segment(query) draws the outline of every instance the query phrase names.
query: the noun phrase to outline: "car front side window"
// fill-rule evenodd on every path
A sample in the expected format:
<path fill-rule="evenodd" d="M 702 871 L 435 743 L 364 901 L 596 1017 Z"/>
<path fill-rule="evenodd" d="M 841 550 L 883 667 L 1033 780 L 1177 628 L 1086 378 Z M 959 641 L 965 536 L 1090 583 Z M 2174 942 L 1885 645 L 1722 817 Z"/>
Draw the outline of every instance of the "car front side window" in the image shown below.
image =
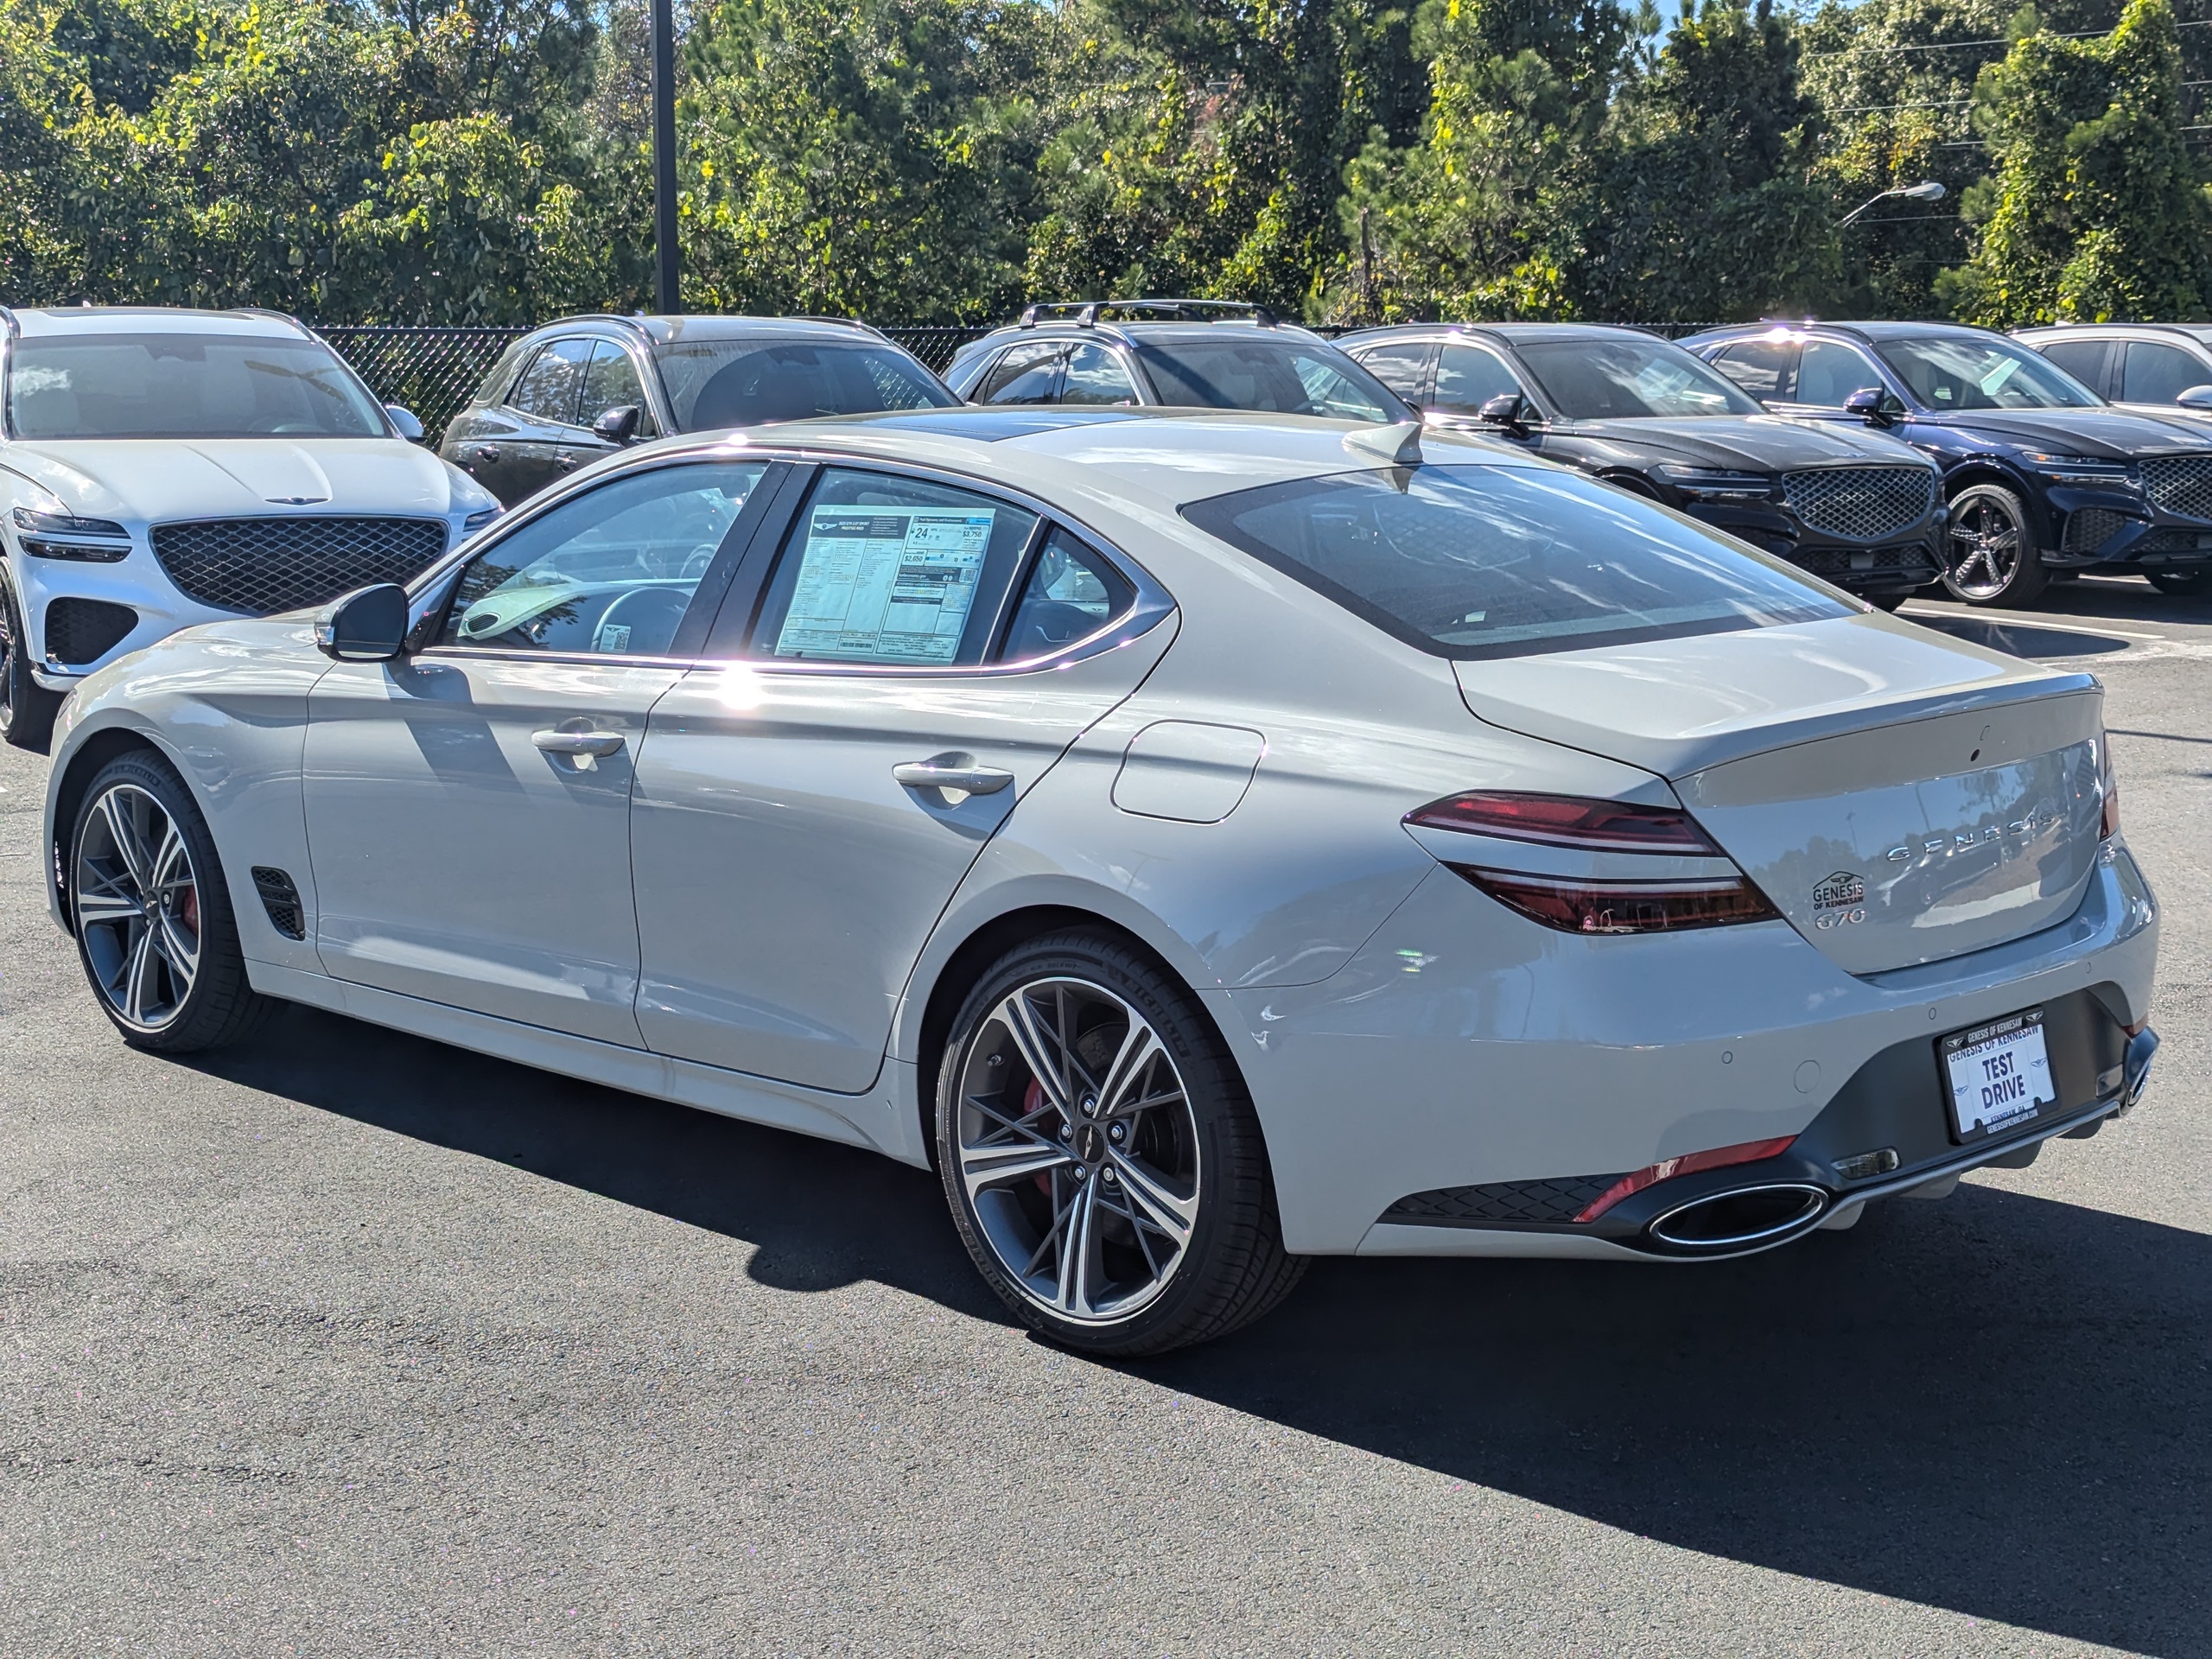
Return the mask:
<path fill-rule="evenodd" d="M 1871 363 L 1855 348 L 1833 341 L 1816 340 L 1805 343 L 1797 372 L 1796 389 L 1791 400 L 1800 404 L 1827 408 L 1843 408 L 1851 394 L 1864 389 L 1882 389 L 1882 378 Z"/>
<path fill-rule="evenodd" d="M 511 406 L 522 414 L 540 421 L 563 425 L 575 425 L 581 385 L 594 342 L 586 337 L 556 340 L 542 348 L 518 382 L 511 399 Z"/>
<path fill-rule="evenodd" d="M 472 559 L 461 574 L 436 643 L 444 646 L 544 653 L 578 653 L 632 657 L 667 655 L 696 592 L 766 470 L 765 463 L 706 462 L 658 469 L 613 480 L 525 524 Z"/>
<path fill-rule="evenodd" d="M 2192 353 L 2179 347 L 2161 343 L 2137 340 L 2127 343 L 2123 361 L 2122 395 L 2129 403 L 2176 404 L 2183 392 L 2212 382 L 2212 373 Z"/>
<path fill-rule="evenodd" d="M 609 409 L 633 407 L 640 411 L 637 436 L 648 435 L 652 429 L 650 411 L 637 367 L 626 351 L 613 341 L 601 340 L 595 345 L 583 378 L 576 423 L 588 429 Z"/>
<path fill-rule="evenodd" d="M 1056 342 L 1033 342 L 1014 346 L 1000 357 L 973 395 L 974 403 L 994 405 L 1049 404 L 1057 398 L 1063 346 Z"/>
<path fill-rule="evenodd" d="M 1069 355 L 1064 372 L 1059 403 L 1079 405 L 1128 405 L 1139 401 L 1128 367 L 1114 350 L 1097 344 L 1086 342 L 1076 346 Z"/>
<path fill-rule="evenodd" d="M 1484 404 L 1494 397 L 1504 394 L 1523 395 L 1523 388 L 1499 355 L 1484 348 L 1461 344 L 1445 346 L 1440 361 L 1433 402 L 1437 407 L 1459 414 L 1478 415 Z"/>

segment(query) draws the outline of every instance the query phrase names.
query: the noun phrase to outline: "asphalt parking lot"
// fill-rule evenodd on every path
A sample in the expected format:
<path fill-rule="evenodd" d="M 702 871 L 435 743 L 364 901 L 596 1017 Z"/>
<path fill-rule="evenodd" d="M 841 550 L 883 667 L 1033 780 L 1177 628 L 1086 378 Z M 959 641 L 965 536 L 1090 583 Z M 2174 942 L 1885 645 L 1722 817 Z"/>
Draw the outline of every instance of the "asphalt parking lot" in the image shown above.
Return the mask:
<path fill-rule="evenodd" d="M 1696 1268 L 1325 1261 L 1270 1320 L 1215 1347 L 1120 1368 L 1074 1359 L 1027 1339 L 973 1276 L 930 1177 L 854 1152 L 583 1085 L 300 1009 L 241 1047 L 186 1065 L 135 1053 L 113 1039 L 45 912 L 36 849 L 44 762 L 0 749 L 0 1654 L 991 1653 L 2012 1654 L 2107 1647 L 2158 1655 L 2212 1654 L 2212 1052 L 2203 1030 L 2212 972 L 2212 603 L 2163 600 L 2137 582 L 2080 582 L 2020 618 L 1916 602 L 1916 618 L 2105 677 L 2128 833 L 2164 905 L 2158 1073 L 2145 1106 L 2092 1141 L 2056 1143 L 2031 1170 L 1974 1176 L 1947 1203 L 1878 1206 L 1858 1228 L 1744 1262 Z"/>

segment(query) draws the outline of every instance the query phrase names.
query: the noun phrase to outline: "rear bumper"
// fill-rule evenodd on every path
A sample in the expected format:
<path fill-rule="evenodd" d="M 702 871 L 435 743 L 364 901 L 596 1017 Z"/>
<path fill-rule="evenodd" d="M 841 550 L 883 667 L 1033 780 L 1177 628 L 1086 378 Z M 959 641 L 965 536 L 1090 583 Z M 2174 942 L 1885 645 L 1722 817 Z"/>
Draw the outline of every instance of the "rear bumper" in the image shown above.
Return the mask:
<path fill-rule="evenodd" d="M 2158 936 L 2155 905 L 2123 843 L 2107 845 L 2074 914 L 2034 934 L 1936 964 L 1866 976 L 1844 973 L 1787 924 L 1756 924 L 1643 938 L 1581 938 L 1515 918 L 1448 871 L 1433 872 L 1340 972 L 1313 986 L 1217 992 L 1217 1007 L 1266 1130 L 1288 1248 L 1314 1254 L 1376 1249 L 1435 1254 L 1637 1255 L 1617 1237 L 1637 1235 L 1662 1208 L 1706 1190 L 1679 1187 L 1619 1211 L 1618 1233 L 1561 1224 L 1589 1201 L 1516 1226 L 1408 1224 L 1385 1214 L 1414 1194 L 1519 1184 L 1582 1184 L 1704 1149 L 1793 1136 L 1807 1160 L 1776 1173 L 1824 1189 L 1823 1216 L 1851 1184 L 1823 1166 L 1866 1149 L 1896 1147 L 1895 1176 L 1925 1185 L 1952 1157 L 1999 1159 L 2043 1133 L 2047 1116 L 1998 1144 L 1955 1149 L 1947 1136 L 1933 1049 L 1938 1036 L 2031 1007 L 2073 1011 L 2060 1110 L 2100 1117 L 2120 1104 L 2126 1028 L 2147 1019 Z M 1852 1117 L 1887 1092 L 1920 1116 L 1916 1128 Z M 1746 1185 L 1741 1168 L 1718 1172 L 1711 1190 Z"/>

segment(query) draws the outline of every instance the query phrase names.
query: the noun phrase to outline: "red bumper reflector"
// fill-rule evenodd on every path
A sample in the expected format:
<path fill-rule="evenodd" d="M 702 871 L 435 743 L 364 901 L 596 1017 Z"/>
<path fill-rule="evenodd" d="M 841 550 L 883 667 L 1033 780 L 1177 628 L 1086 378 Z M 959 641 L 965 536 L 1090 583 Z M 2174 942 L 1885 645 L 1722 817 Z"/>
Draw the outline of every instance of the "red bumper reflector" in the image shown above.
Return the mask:
<path fill-rule="evenodd" d="M 1794 1143 L 1795 1135 L 1685 1154 L 1657 1163 L 1623 1177 L 1575 1217 L 1576 1223 L 1590 1223 L 1637 1192 L 1663 1180 L 1712 1169 L 1760 1161 L 1782 1154 Z"/>

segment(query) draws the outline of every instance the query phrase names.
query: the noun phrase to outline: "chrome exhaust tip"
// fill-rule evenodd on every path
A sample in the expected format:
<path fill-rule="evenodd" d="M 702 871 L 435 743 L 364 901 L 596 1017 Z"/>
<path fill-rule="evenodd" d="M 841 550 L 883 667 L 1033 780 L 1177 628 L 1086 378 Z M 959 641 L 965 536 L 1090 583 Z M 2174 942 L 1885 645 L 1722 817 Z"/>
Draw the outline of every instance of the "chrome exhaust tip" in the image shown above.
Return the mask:
<path fill-rule="evenodd" d="M 1804 1182 L 1783 1182 L 1739 1188 L 1708 1195 L 1668 1211 L 1653 1220 L 1645 1230 L 1652 1239 L 1677 1252 L 1722 1253 L 1778 1243 L 1815 1227 L 1829 1205 L 1830 1193 L 1824 1187 Z"/>

